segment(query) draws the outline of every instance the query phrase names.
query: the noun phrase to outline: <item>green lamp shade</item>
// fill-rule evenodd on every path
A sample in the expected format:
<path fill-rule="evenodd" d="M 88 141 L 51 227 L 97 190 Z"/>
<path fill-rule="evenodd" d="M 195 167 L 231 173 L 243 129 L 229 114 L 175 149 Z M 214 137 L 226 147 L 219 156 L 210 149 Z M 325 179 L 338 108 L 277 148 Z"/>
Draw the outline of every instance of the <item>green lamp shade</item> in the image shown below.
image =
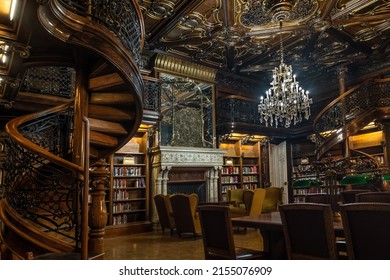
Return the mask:
<path fill-rule="evenodd" d="M 385 174 L 382 176 L 382 180 L 385 181 L 390 181 L 390 174 Z"/>
<path fill-rule="evenodd" d="M 342 178 L 341 183 L 341 185 L 360 185 L 367 184 L 373 181 L 375 178 L 373 174 L 356 174 L 352 175 L 348 175 Z M 389 177 L 390 179 L 390 176 Z"/>
<path fill-rule="evenodd" d="M 291 187 L 294 188 L 309 188 L 313 186 L 317 186 L 322 185 L 322 181 L 319 179 L 301 179 L 294 181 Z"/>

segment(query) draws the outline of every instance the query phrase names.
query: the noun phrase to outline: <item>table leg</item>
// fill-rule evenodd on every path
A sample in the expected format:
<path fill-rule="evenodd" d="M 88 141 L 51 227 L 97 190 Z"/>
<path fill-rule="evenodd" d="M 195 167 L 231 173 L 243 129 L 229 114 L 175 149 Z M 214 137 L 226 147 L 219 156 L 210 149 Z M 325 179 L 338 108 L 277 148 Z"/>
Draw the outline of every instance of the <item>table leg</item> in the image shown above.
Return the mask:
<path fill-rule="evenodd" d="M 269 258 L 272 259 L 287 259 L 287 257 L 284 240 L 283 232 L 278 231 L 260 230 L 263 240 L 263 247 L 265 252 L 269 254 Z"/>

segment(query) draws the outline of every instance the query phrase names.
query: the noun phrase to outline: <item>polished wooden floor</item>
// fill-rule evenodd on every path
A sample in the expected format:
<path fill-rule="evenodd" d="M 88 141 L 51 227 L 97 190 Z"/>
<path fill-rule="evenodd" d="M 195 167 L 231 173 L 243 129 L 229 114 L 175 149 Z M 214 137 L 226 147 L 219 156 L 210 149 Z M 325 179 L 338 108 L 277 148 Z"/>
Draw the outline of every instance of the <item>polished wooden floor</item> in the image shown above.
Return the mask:
<path fill-rule="evenodd" d="M 104 259 L 109 260 L 200 260 L 204 259 L 203 243 L 201 235 L 196 240 L 192 237 L 184 237 L 180 238 L 175 234 L 171 235 L 167 230 L 164 235 L 160 229 L 155 231 L 146 233 L 134 234 L 123 236 L 105 238 L 105 254 Z M 234 235 L 235 245 L 259 250 L 263 250 L 261 234 L 253 229 L 247 229 L 246 233 L 241 229 L 239 232 L 235 231 Z"/>

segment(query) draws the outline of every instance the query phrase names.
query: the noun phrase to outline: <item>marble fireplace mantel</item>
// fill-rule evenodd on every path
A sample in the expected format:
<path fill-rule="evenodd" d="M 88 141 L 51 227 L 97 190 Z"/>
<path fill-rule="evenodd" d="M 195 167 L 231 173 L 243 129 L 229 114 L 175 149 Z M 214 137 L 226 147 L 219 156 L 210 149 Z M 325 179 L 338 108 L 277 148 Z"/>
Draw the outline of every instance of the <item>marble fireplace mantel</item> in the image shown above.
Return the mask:
<path fill-rule="evenodd" d="M 160 146 L 152 149 L 152 153 L 154 157 L 152 164 L 153 166 L 158 165 L 162 167 L 207 167 L 212 168 L 217 167 L 221 167 L 223 163 L 223 157 L 224 151 L 217 149 L 207 148 L 203 148 L 168 146 Z"/>
<path fill-rule="evenodd" d="M 150 184 L 152 198 L 157 194 L 167 194 L 169 176 L 168 178 L 169 171 L 173 168 L 192 168 L 200 167 L 205 169 L 206 187 L 206 198 L 209 200 L 213 200 L 218 198 L 218 173 L 223 164 L 223 155 L 225 151 L 219 149 L 190 147 L 170 146 L 160 146 L 151 149 L 152 169 L 151 184 Z M 152 217 L 156 218 L 156 214 L 153 210 Z"/>

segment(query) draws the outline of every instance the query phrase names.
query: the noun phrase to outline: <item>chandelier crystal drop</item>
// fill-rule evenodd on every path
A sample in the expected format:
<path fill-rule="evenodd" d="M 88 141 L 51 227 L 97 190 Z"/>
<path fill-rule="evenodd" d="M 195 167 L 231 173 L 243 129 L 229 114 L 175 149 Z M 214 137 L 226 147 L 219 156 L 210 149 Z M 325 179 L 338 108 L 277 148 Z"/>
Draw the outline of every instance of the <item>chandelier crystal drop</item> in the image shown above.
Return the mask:
<path fill-rule="evenodd" d="M 282 38 L 280 42 L 281 48 L 281 62 L 279 66 L 274 68 L 273 73 L 273 80 L 270 84 L 271 86 L 266 93 L 265 99 L 262 95 L 258 107 L 258 111 L 260 115 L 260 121 L 268 126 L 268 125 L 277 127 L 280 125 L 288 128 L 293 123 L 294 125 L 301 122 L 303 118 L 308 119 L 310 115 L 310 104 L 312 104 L 312 100 L 309 96 L 309 92 L 300 87 L 292 70 L 292 66 L 284 64 Z"/>

